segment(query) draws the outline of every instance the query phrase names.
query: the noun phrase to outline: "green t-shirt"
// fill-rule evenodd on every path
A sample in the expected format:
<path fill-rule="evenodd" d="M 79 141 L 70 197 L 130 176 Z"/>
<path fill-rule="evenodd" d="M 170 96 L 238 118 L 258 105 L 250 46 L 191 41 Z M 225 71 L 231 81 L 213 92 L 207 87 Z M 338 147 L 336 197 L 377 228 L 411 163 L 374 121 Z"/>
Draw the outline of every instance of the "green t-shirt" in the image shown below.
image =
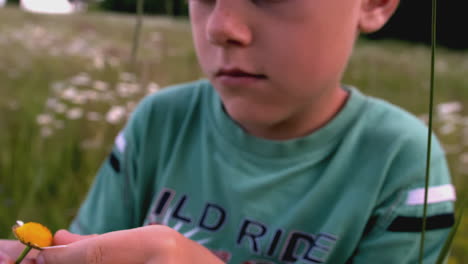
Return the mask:
<path fill-rule="evenodd" d="M 204 80 L 165 89 L 144 99 L 134 113 L 122 133 L 117 137 L 114 149 L 102 167 L 90 192 L 71 227 L 71 231 L 84 234 L 101 233 L 153 224 L 167 225 L 210 249 L 227 262 L 236 264 L 267 263 L 358 263 L 402 264 L 417 262 L 423 209 L 427 130 L 423 123 L 403 110 L 384 101 L 366 96 L 353 87 L 344 87 L 351 94 L 344 107 L 327 125 L 305 137 L 291 140 L 275 141 L 258 138 L 247 133 L 224 112 L 220 98 L 208 81 Z M 453 202 L 455 195 L 443 151 L 435 138 L 432 153 L 426 243 L 426 264 L 434 262 L 453 222 Z"/>

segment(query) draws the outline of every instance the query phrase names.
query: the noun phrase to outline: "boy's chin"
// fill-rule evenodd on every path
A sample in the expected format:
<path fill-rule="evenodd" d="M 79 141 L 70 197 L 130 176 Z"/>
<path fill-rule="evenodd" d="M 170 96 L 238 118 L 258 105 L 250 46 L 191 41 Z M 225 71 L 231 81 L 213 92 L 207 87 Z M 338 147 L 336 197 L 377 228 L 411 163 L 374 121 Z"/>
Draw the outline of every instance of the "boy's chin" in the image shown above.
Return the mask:
<path fill-rule="evenodd" d="M 278 115 L 275 115 L 264 110 L 260 111 L 255 111 L 255 109 L 244 107 L 229 107 L 231 108 L 225 109 L 230 117 L 232 119 L 239 125 L 249 132 L 253 129 L 267 129 L 274 126 L 275 124 L 279 122 Z"/>

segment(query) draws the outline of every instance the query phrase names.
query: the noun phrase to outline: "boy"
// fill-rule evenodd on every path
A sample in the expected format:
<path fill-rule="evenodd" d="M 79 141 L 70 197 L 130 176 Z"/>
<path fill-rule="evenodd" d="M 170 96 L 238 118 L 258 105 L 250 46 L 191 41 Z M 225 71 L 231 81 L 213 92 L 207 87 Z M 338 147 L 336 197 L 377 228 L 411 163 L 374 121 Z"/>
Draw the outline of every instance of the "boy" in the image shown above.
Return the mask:
<path fill-rule="evenodd" d="M 363 95 L 357 89 L 341 85 L 341 79 L 358 33 L 375 31 L 384 25 L 398 6 L 397 0 L 189 0 L 195 46 L 201 66 L 209 79 L 167 89 L 143 100 L 124 130 L 117 138 L 114 150 L 102 168 L 94 185 L 71 228 L 73 233 L 102 235 L 82 236 L 62 231 L 55 235 L 55 244 L 69 246 L 44 250 L 37 259 L 38 263 L 273 263 L 417 263 L 424 193 L 426 129 L 417 119 L 395 106 Z M 454 193 L 443 152 L 436 141 L 432 155 L 432 178 L 430 184 L 425 263 L 434 263 L 453 221 Z"/>

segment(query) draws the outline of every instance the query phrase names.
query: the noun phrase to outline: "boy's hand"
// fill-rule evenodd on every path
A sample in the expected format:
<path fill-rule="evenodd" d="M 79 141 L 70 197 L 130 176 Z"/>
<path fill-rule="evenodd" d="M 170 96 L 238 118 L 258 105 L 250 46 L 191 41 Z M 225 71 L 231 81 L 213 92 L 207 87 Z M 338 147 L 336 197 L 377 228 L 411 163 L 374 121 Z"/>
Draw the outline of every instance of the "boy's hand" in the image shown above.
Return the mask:
<path fill-rule="evenodd" d="M 116 264 L 139 263 L 163 264 L 170 263 L 190 263 L 219 264 L 223 262 L 215 256 L 208 250 L 195 242 L 188 239 L 169 227 L 156 225 L 133 229 L 113 232 L 101 235 L 88 237 L 88 236 L 83 237 L 62 231 L 58 232 L 54 241 L 57 244 L 68 244 L 68 246 L 63 248 L 53 248 L 42 250 L 37 259 L 37 264 Z"/>
<path fill-rule="evenodd" d="M 25 246 L 19 242 L 15 240 L 1 240 L 0 238 L 0 264 L 14 264 L 16 259 L 21 253 L 24 250 Z M 34 260 L 36 256 L 38 251 L 37 250 L 34 250 L 30 251 L 26 258 L 20 263 L 22 264 L 35 264 Z"/>
<path fill-rule="evenodd" d="M 15 260 L 9 254 L 0 251 L 0 264 L 15 264 Z M 35 258 L 31 258 L 27 257 L 20 263 L 23 264 L 36 264 L 36 263 L 34 259 Z"/>
<path fill-rule="evenodd" d="M 53 244 L 56 245 L 67 245 L 81 240 L 91 238 L 99 235 L 80 235 L 71 233 L 66 230 L 58 230 L 54 235 L 54 239 Z"/>
<path fill-rule="evenodd" d="M 7 254 L 5 253 L 0 251 L 0 264 L 14 264 L 15 261 Z M 27 263 L 26 261 L 23 263 Z"/>
<path fill-rule="evenodd" d="M 0 264 L 14 264 L 14 260 L 12 259 L 11 258 L 9 255 L 5 253 L 0 251 Z"/>

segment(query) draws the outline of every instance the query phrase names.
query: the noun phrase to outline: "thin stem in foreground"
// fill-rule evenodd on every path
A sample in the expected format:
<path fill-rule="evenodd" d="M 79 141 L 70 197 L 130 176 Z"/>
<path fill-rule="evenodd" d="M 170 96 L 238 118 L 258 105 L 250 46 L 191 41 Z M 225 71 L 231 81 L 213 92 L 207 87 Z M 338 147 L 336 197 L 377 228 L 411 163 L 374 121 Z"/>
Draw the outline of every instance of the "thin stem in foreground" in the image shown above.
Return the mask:
<path fill-rule="evenodd" d="M 22 253 L 21 254 L 15 262 L 15 264 L 20 264 L 22 261 L 26 256 L 32 248 L 31 246 L 26 246 Z"/>
<path fill-rule="evenodd" d="M 142 25 L 143 18 L 144 0 L 137 0 L 137 18 L 134 31 L 133 38 L 132 46 L 131 61 L 132 65 L 135 65 L 137 58 L 137 53 L 138 51 L 140 38 Z"/>
<path fill-rule="evenodd" d="M 425 189 L 422 228 L 420 244 L 419 260 L 419 264 L 423 264 L 424 252 L 424 246 L 427 216 L 428 190 L 429 186 L 430 174 L 430 164 L 431 156 L 432 138 L 433 116 L 434 91 L 435 73 L 435 60 L 436 38 L 436 18 L 437 0 L 432 0 L 432 26 L 431 33 L 432 31 L 431 40 L 431 61 L 430 84 L 429 109 L 428 134 L 426 164 Z"/>

